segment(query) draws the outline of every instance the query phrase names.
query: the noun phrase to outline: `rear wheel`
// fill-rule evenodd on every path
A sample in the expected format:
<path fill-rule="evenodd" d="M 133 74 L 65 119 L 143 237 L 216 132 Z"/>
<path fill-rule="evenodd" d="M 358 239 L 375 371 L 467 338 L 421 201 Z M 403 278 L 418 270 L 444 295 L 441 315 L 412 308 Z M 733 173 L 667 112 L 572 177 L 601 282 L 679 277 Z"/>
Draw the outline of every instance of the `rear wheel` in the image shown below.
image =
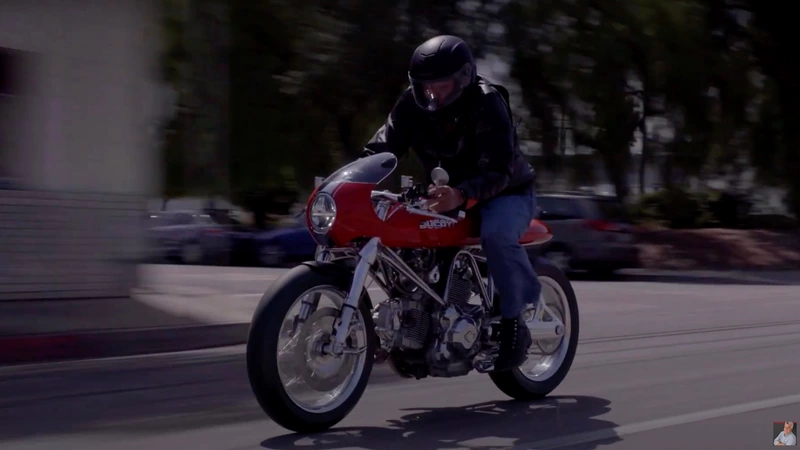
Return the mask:
<path fill-rule="evenodd" d="M 322 346 L 332 334 L 351 279 L 351 273 L 331 264 L 309 264 L 296 266 L 263 297 L 252 321 L 247 347 L 247 368 L 252 389 L 261 407 L 273 421 L 290 430 L 303 433 L 323 431 L 333 426 L 346 417 L 359 401 L 365 389 L 371 373 L 375 348 L 374 331 L 367 294 L 363 294 L 358 308 L 353 316 L 345 354 L 338 357 L 322 352 Z"/>
<path fill-rule="evenodd" d="M 579 314 L 576 296 L 569 281 L 562 271 L 546 261 L 539 260 L 535 268 L 542 286 L 541 300 L 547 308 L 539 308 L 535 313 L 539 320 L 546 321 L 552 320 L 552 316 L 557 317 L 564 325 L 564 334 L 559 338 L 544 340 L 534 340 L 530 348 L 527 361 L 519 367 L 510 371 L 498 372 L 490 372 L 490 377 L 494 383 L 503 393 L 517 400 L 534 400 L 543 398 L 559 386 L 571 368 L 577 348 L 579 333 Z"/>

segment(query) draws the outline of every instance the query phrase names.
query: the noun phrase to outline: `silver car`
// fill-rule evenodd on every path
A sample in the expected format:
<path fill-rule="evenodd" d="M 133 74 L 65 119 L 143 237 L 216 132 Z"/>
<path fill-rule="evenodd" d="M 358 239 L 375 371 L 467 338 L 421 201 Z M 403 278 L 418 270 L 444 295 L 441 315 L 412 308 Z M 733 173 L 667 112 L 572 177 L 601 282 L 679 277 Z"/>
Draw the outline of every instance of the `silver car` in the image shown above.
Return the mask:
<path fill-rule="evenodd" d="M 539 218 L 551 228 L 554 238 L 541 252 L 541 255 L 566 272 L 583 270 L 608 276 L 618 269 L 634 268 L 638 266 L 638 250 L 635 243 L 632 227 L 624 208 L 613 198 L 588 194 L 572 193 L 541 193 L 537 195 L 539 214 Z"/>
<path fill-rule="evenodd" d="M 224 256 L 230 251 L 230 239 L 229 232 L 232 225 L 232 219 L 222 220 L 218 217 L 214 217 L 204 212 L 178 210 L 157 212 L 150 214 L 149 233 L 150 239 L 154 246 L 155 258 L 162 260 L 176 260 L 185 264 L 198 264 L 223 260 Z"/>

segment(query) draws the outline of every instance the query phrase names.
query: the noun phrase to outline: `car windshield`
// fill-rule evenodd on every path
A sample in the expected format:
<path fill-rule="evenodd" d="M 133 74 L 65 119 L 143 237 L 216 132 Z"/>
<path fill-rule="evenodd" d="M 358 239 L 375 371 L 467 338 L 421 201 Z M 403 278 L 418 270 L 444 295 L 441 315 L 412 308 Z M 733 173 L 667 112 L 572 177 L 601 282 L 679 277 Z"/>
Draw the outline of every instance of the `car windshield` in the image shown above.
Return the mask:
<path fill-rule="evenodd" d="M 356 182 L 363 183 L 378 184 L 386 178 L 395 170 L 398 162 L 396 156 L 390 153 L 379 153 L 367 157 L 361 158 L 341 168 L 329 176 L 320 186 L 320 190 L 330 184 L 337 182 Z"/>
<path fill-rule="evenodd" d="M 540 218 L 544 220 L 563 220 L 580 219 L 582 215 L 576 206 L 574 199 L 566 197 L 556 197 L 542 196 L 538 198 L 538 204 L 540 212 Z"/>
<path fill-rule="evenodd" d="M 616 201 L 610 199 L 595 200 L 602 219 L 621 222 L 628 222 L 628 214 L 624 207 Z"/>

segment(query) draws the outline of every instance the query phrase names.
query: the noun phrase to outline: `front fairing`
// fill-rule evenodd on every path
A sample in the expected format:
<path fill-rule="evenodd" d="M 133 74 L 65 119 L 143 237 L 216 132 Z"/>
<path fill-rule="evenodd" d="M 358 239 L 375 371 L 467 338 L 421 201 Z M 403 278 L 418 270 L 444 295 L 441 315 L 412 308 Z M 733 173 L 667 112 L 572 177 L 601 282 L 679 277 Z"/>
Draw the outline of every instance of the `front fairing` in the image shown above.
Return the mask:
<path fill-rule="evenodd" d="M 336 197 L 337 207 L 340 215 L 346 217 L 351 214 L 363 217 L 364 214 L 374 215 L 370 198 L 370 192 L 379 184 L 391 175 L 397 167 L 398 163 L 397 157 L 391 153 L 380 153 L 361 158 L 341 168 L 326 178 L 312 194 L 306 207 L 306 218 L 309 229 L 313 237 L 322 246 L 332 246 L 330 233 L 334 232 L 339 227 L 335 224 L 329 233 L 323 234 L 316 233 L 311 225 L 309 216 L 314 199 L 321 193 L 323 193 Z M 353 190 L 348 188 L 354 188 L 360 193 L 352 195 Z M 349 194 L 342 194 L 345 190 Z M 362 211 L 361 208 L 368 208 Z M 358 210 L 357 214 L 353 209 Z"/>
<path fill-rule="evenodd" d="M 378 184 L 391 175 L 398 165 L 397 157 L 391 153 L 380 153 L 361 158 L 341 168 L 326 178 L 318 188 L 318 192 L 328 192 L 331 185 L 346 182 Z"/>

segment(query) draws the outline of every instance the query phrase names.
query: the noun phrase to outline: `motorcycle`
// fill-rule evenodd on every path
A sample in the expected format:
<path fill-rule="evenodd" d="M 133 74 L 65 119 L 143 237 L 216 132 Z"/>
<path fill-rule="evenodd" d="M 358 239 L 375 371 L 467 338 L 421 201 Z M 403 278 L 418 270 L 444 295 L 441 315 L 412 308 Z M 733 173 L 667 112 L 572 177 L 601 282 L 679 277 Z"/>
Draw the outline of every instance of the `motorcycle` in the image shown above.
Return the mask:
<path fill-rule="evenodd" d="M 251 321 L 246 353 L 249 381 L 259 405 L 274 422 L 291 431 L 306 433 L 328 430 L 346 417 L 362 397 L 375 363 L 385 362 L 400 378 L 461 377 L 473 371 L 487 374 L 500 391 L 517 400 L 537 400 L 549 394 L 564 380 L 574 360 L 579 334 L 578 299 L 564 273 L 542 258 L 533 258 L 543 293 L 523 315 L 533 339 L 526 362 L 516 370 L 493 372 L 493 362 L 497 355 L 500 317 L 498 296 L 480 250 L 479 223 L 470 211 L 439 215 L 426 209 L 427 187 L 403 175 L 401 193 L 374 190 L 397 168 L 397 158 L 389 153 L 379 153 L 352 162 L 323 180 L 319 177 L 306 209 L 307 226 L 319 245 L 316 261 L 304 263 L 289 271 L 264 294 Z M 552 239 L 548 226 L 534 219 L 520 242 L 523 246 L 538 246 Z M 374 307 L 367 289 L 374 282 L 388 297 Z M 436 185 L 446 185 L 449 175 L 437 167 L 430 176 Z"/>

